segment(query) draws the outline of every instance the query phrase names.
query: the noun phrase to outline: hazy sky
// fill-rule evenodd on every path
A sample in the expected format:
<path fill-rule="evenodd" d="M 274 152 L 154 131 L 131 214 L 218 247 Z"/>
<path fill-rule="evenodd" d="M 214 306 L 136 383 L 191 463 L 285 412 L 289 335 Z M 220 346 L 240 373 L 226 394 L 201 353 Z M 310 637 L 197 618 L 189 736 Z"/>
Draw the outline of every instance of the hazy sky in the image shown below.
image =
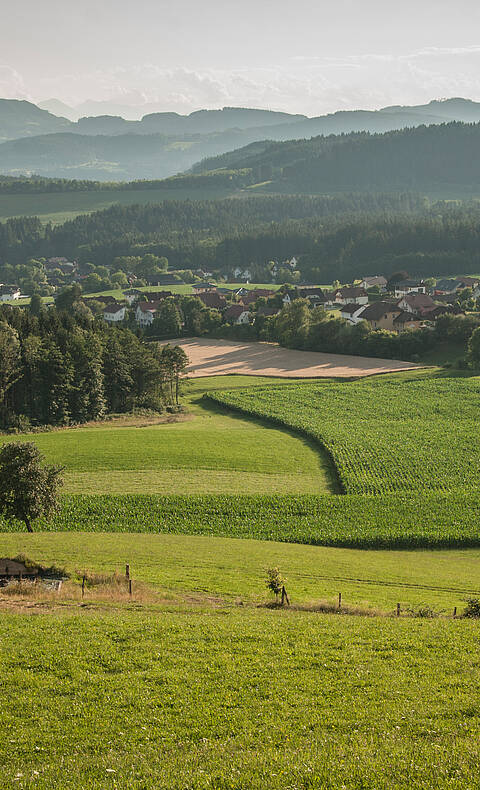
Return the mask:
<path fill-rule="evenodd" d="M 156 104 L 162 109 L 186 112 L 202 107 L 259 106 L 314 115 L 343 108 L 373 108 L 390 104 L 416 103 L 449 96 L 464 96 L 480 100 L 480 4 L 475 0 L 270 0 L 42 0 L 19 0 L 2 4 L 0 36 L 0 96 L 38 101 L 55 97 L 73 106 L 87 99 L 133 105 Z"/>

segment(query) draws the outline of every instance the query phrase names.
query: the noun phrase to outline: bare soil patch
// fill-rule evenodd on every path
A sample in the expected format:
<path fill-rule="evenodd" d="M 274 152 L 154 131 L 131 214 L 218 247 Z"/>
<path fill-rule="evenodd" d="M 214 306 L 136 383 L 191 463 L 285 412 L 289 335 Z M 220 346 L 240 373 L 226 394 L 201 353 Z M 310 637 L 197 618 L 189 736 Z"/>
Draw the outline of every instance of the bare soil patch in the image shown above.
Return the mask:
<path fill-rule="evenodd" d="M 168 342 L 182 347 L 188 356 L 190 363 L 187 372 L 190 378 L 234 374 L 251 375 L 293 378 L 310 378 L 329 377 L 348 378 L 415 369 L 420 367 L 412 363 L 394 360 L 285 349 L 274 343 L 258 342 L 246 342 L 197 338 L 171 340 Z"/>

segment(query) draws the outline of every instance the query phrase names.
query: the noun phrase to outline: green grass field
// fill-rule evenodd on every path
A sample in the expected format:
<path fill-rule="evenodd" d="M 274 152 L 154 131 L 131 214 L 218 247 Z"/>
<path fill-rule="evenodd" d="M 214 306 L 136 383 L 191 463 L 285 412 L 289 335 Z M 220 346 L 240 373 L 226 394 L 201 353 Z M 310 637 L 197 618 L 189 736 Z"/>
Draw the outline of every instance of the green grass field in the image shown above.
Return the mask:
<path fill-rule="evenodd" d="M 221 538 L 209 535 L 139 534 L 106 532 L 94 534 L 77 531 L 68 533 L 11 533 L 1 535 L 2 552 L 9 556 L 24 554 L 47 565 L 55 564 L 81 576 L 84 569 L 106 572 L 123 571 L 128 562 L 134 580 L 150 584 L 163 593 L 182 596 L 190 594 L 213 597 L 229 603 L 240 599 L 247 603 L 258 604 L 268 600 L 264 574 L 268 567 L 278 566 L 287 579 L 287 587 L 293 604 L 335 599 L 340 590 L 345 604 L 365 604 L 392 613 L 398 601 L 405 607 L 428 603 L 433 609 L 451 614 L 454 606 L 461 608 L 468 594 L 480 596 L 480 549 L 422 551 L 360 550 L 301 545 L 253 539 Z"/>
<path fill-rule="evenodd" d="M 107 424 L 31 435 L 50 460 L 66 465 L 67 492 L 59 514 L 30 535 L 10 523 L 0 535 L 0 556 L 13 557 L 22 553 L 41 564 L 62 566 L 72 575 L 75 593 L 13 596 L 0 592 L 0 785 L 7 790 L 309 790 L 475 790 L 480 749 L 478 622 L 453 618 L 453 606 L 461 613 L 468 597 L 480 597 L 480 492 L 474 475 L 478 465 L 476 421 L 480 379 L 445 377 L 431 370 L 354 382 L 297 383 L 239 376 L 191 381 L 187 386 L 188 419 L 174 424 Z M 132 597 L 96 598 L 89 588 L 82 600 L 79 583 L 84 571 L 123 573 L 128 562 L 133 580 Z M 284 574 L 292 606 L 286 610 L 267 608 L 266 569 L 275 566 Z M 334 475 L 321 441 L 336 462 L 342 485 L 359 492 L 336 496 Z M 333 604 L 342 592 L 343 613 L 320 614 L 320 605 Z M 398 602 L 403 616 L 393 616 Z"/>
<path fill-rule="evenodd" d="M 160 790 L 282 790 L 289 788 L 314 790 L 436 788 L 467 790 L 477 788 L 480 724 L 478 709 L 479 682 L 477 625 L 467 621 L 433 621 L 335 617 L 316 614 L 221 608 L 215 611 L 167 612 L 149 615 L 133 610 L 120 615 L 92 611 L 29 615 L 3 614 L 0 620 L 0 699 L 2 788 L 31 788 L 73 790 Z"/>
<path fill-rule="evenodd" d="M 233 413 L 228 414 L 200 398 L 203 392 L 213 387 L 225 385 L 221 378 L 187 384 L 186 400 L 190 418 L 176 423 L 126 427 L 117 427 L 107 422 L 100 426 L 61 430 L 42 434 L 22 435 L 21 440 L 33 440 L 49 461 L 65 467 L 65 492 L 97 494 L 112 493 L 124 494 L 128 493 L 191 494 L 216 493 L 247 494 L 252 491 L 259 493 L 318 493 L 335 489 L 335 484 L 328 460 L 310 441 L 287 430 L 274 427 L 264 422 L 243 418 Z M 244 384 L 248 377 L 241 377 L 235 384 Z M 265 383 L 266 379 L 259 377 L 258 383 Z"/>

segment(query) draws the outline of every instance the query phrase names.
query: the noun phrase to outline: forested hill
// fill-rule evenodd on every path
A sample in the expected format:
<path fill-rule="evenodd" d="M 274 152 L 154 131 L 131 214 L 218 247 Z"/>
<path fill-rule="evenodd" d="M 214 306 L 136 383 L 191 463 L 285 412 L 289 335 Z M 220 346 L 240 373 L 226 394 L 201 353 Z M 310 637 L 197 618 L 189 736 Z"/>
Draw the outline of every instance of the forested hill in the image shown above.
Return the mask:
<path fill-rule="evenodd" d="M 478 202 L 462 205 L 440 202 L 429 206 L 420 198 L 408 194 L 386 195 L 345 195 L 334 197 L 282 196 L 216 201 L 166 201 L 159 205 L 114 206 L 104 211 L 82 216 L 58 226 L 43 225 L 36 218 L 17 218 L 0 225 L 0 260 L 4 265 L 4 282 L 13 281 L 14 274 L 5 264 L 18 265 L 35 258 L 65 255 L 80 262 L 116 268 L 122 256 L 143 256 L 148 253 L 168 258 L 171 269 L 203 269 L 229 277 L 237 265 L 251 267 L 265 277 L 268 261 L 297 256 L 302 281 L 324 284 L 337 279 L 345 283 L 372 273 L 388 274 L 405 269 L 413 276 L 447 276 L 480 272 L 480 206 Z"/>
<path fill-rule="evenodd" d="M 466 124 L 454 122 L 448 124 L 395 131 L 379 135 L 364 133 L 279 142 L 257 143 L 198 164 L 192 170 L 197 173 L 215 170 L 226 167 L 232 171 L 238 168 L 251 169 L 255 181 L 270 182 L 269 189 L 278 192 L 327 193 L 345 190 L 360 191 L 385 191 L 408 190 L 426 193 L 463 191 L 477 193 L 480 181 L 480 124 Z"/>
<path fill-rule="evenodd" d="M 423 124 L 433 132 L 444 122 L 480 122 L 480 104 L 463 99 L 451 99 L 417 107 L 390 107 L 379 110 L 339 112 L 315 118 L 244 108 L 225 108 L 221 110 L 204 110 L 184 116 L 173 113 L 154 113 L 143 117 L 141 121 L 128 121 L 120 117 L 108 116 L 82 118 L 77 122 L 57 117 L 28 102 L 0 100 L 0 173 L 14 175 L 34 173 L 41 176 L 56 178 L 92 179 L 101 181 L 167 178 L 186 170 L 208 157 L 222 156 L 206 162 L 206 167 L 239 167 L 241 161 L 253 161 L 261 180 L 269 180 L 272 166 L 276 188 L 294 192 L 305 191 L 316 192 L 337 189 L 380 189 L 420 187 L 428 190 L 434 179 L 428 168 L 418 171 L 416 159 L 405 173 L 401 163 L 396 170 L 385 166 L 391 156 L 410 157 L 410 151 L 403 152 L 399 141 L 404 139 L 415 148 L 418 160 L 423 159 L 422 135 L 403 138 L 390 131 L 409 127 L 412 135 Z M 450 186 L 455 180 L 447 174 L 445 183 Z M 343 168 L 337 166 L 336 157 L 342 157 Z M 441 137 L 427 137 L 425 147 L 432 141 Z M 283 172 L 290 164 L 295 170 Z M 260 141 L 286 141 L 278 144 Z M 312 154 L 315 167 L 310 169 Z M 367 147 L 358 153 L 359 145 Z M 362 166 L 356 164 L 359 155 Z M 443 148 L 437 155 L 442 158 Z"/>

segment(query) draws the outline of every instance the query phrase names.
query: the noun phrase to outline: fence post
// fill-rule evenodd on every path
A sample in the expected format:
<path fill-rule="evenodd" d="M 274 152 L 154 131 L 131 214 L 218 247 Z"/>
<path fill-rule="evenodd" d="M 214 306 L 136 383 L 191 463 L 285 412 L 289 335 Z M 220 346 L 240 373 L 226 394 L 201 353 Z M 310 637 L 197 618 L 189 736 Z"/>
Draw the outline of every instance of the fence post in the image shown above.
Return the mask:
<path fill-rule="evenodd" d="M 339 592 L 338 597 L 338 608 L 340 611 L 342 604 L 342 594 L 343 593 Z"/>
<path fill-rule="evenodd" d="M 84 573 L 82 581 L 82 599 L 84 598 L 85 590 L 85 585 L 86 577 Z"/>
<path fill-rule="evenodd" d="M 125 575 L 127 582 L 130 578 L 130 565 L 128 564 L 126 564 L 126 568 Z"/>
<path fill-rule="evenodd" d="M 457 607 L 455 606 L 453 610 L 453 618 L 455 618 L 457 613 Z"/>
<path fill-rule="evenodd" d="M 401 610 L 401 606 L 399 602 L 398 604 L 397 602 L 396 615 L 398 618 L 400 615 Z"/>
<path fill-rule="evenodd" d="M 284 586 L 282 586 L 282 590 L 281 605 L 284 606 L 286 600 L 287 605 L 290 605 L 288 595 Z"/>
<path fill-rule="evenodd" d="M 132 595 L 132 579 L 129 579 L 129 592 L 130 598 Z"/>

